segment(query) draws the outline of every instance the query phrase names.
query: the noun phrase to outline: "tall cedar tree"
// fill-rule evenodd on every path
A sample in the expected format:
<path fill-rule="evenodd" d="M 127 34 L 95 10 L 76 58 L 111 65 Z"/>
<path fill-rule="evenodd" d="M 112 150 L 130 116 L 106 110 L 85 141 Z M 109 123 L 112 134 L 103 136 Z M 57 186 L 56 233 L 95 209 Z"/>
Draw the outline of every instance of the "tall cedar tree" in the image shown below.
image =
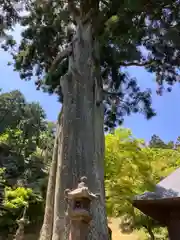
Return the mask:
<path fill-rule="evenodd" d="M 34 74 L 37 87 L 52 93 L 57 93 L 63 105 L 62 111 L 58 121 L 59 125 L 54 149 L 54 153 L 47 194 L 45 216 L 39 240 L 60 240 L 64 232 L 67 240 L 68 222 L 64 217 L 66 206 L 64 199 L 64 189 L 75 187 L 82 174 L 88 176 L 88 183 L 92 191 L 100 194 L 99 200 L 94 202 L 92 206 L 93 220 L 90 229 L 88 239 L 98 240 L 108 240 L 105 205 L 104 182 L 104 125 L 106 130 L 111 129 L 123 121 L 123 116 L 132 112 L 143 112 L 148 119 L 155 114 L 151 107 L 150 91 L 142 92 L 138 86 L 135 79 L 130 77 L 125 71 L 125 67 L 132 66 L 144 67 L 150 72 L 154 73 L 159 86 L 158 93 L 161 94 L 163 89 L 163 83 L 166 82 L 171 85 L 179 80 L 178 69 L 180 62 L 180 47 L 179 34 L 180 28 L 179 19 L 180 5 L 179 0 L 174 1 L 134 0 L 123 1 L 115 0 L 66 0 L 39 1 L 27 1 L 26 6 L 29 15 L 20 19 L 21 25 L 25 27 L 22 33 L 22 39 L 20 45 L 16 46 L 15 42 L 10 40 L 3 47 L 7 50 L 12 50 L 15 70 L 19 71 L 21 78 L 27 80 L 34 79 Z"/>

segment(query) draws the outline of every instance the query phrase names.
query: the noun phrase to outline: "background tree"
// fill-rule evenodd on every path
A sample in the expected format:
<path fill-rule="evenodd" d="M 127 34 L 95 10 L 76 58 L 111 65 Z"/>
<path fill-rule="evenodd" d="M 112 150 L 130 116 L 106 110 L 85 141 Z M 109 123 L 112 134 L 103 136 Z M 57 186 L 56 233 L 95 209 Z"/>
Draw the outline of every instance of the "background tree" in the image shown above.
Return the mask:
<path fill-rule="evenodd" d="M 56 124 L 53 122 L 46 122 L 46 131 L 41 132 L 41 134 L 39 138 L 38 144 L 40 152 L 40 156 L 42 157 L 43 155 L 46 162 L 44 163 L 49 166 L 51 162 L 52 159 L 51 158 L 53 154 L 53 148 L 55 136 L 56 128 Z"/>
<path fill-rule="evenodd" d="M 151 138 L 150 142 L 149 143 L 149 147 L 154 148 L 158 148 L 171 149 L 175 146 L 174 145 L 173 141 L 171 141 L 167 143 L 163 142 L 160 138 L 160 137 L 154 134 Z"/>
<path fill-rule="evenodd" d="M 22 147 L 25 151 L 25 144 L 30 151 L 30 146 L 36 149 L 36 144 L 38 141 L 40 134 L 47 129 L 45 120 L 46 116 L 44 111 L 39 104 L 34 102 L 30 103 L 26 103 L 24 96 L 18 91 L 17 90 L 7 93 L 2 93 L 0 96 L 0 110 L 1 114 L 0 123 L 0 129 L 3 134 L 7 133 L 8 141 L 8 145 L 13 147 L 16 152 L 20 151 L 19 154 L 21 154 Z M 31 153 L 22 153 L 27 155 Z M 31 149 L 32 153 L 35 149 Z M 11 145 L 14 144 L 14 146 Z"/>
<path fill-rule="evenodd" d="M 1 93 L 0 96 L 0 133 L 4 132 L 5 130 L 6 129 L 11 126 L 13 128 L 17 126 L 21 118 L 21 115 L 23 115 L 25 103 L 24 95 L 23 97 L 22 93 L 17 90 L 14 90 L 14 91 L 6 93 Z"/>
<path fill-rule="evenodd" d="M 40 154 L 42 146 L 40 144 L 43 136 L 49 136 L 49 146 L 52 145 L 54 131 L 53 124 L 45 121 L 45 115 L 40 105 L 36 103 L 27 103 L 22 94 L 18 91 L 18 95 L 23 99 L 23 104 L 19 104 L 19 97 L 13 99 L 12 103 L 13 107 L 8 101 L 12 92 L 8 93 L 3 93 L 0 98 L 0 106 L 6 110 L 8 114 L 6 116 L 7 118 L 5 124 L 2 120 L 0 128 L 5 131 L 0 134 L 0 165 L 2 172 L 3 189 L 1 189 L 1 194 L 4 190 L 3 206 L 0 210 L 1 234 L 7 238 L 7 234 L 14 233 L 17 227 L 16 220 L 22 216 L 20 216 L 25 205 L 28 204 L 27 216 L 31 222 L 28 228 L 35 228 L 35 226 L 40 226 L 42 222 L 44 207 L 44 200 L 49 168 L 47 162 L 50 162 L 52 151 L 48 151 L 48 158 L 44 159 L 45 157 Z"/>
<path fill-rule="evenodd" d="M 24 109 L 24 113 L 23 117 L 20 122 L 18 127 L 20 128 L 23 134 L 22 137 L 22 144 L 30 145 L 36 149 L 36 144 L 42 131 L 45 130 L 46 125 L 45 124 L 45 113 L 41 106 L 37 103 L 33 103 L 35 102 L 28 104 L 25 105 Z M 25 152 L 26 156 L 28 154 L 30 154 Z M 27 149 L 30 149 L 30 147 L 27 147 Z"/>

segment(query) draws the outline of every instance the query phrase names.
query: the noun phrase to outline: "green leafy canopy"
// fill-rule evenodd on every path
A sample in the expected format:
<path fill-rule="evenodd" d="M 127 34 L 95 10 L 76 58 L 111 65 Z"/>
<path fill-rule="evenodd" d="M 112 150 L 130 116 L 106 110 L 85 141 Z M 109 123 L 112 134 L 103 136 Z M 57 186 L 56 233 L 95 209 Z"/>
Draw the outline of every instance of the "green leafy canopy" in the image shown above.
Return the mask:
<path fill-rule="evenodd" d="M 163 1 L 145 0 L 130 0 L 126 1 L 112 0 L 93 0 L 91 1 L 70 1 L 80 8 L 82 15 L 86 15 L 90 9 L 96 11 L 96 15 L 93 19 L 96 24 L 96 36 L 100 42 L 100 58 L 102 82 L 107 92 L 104 99 L 105 107 L 105 124 L 108 129 L 122 123 L 124 115 L 139 112 L 143 113 L 148 119 L 155 115 L 154 111 L 151 107 L 151 95 L 149 90 L 143 91 L 138 87 L 136 79 L 128 75 L 125 68 L 130 66 L 145 67 L 147 71 L 155 74 L 159 87 L 156 93 L 161 94 L 163 90 L 163 81 L 171 85 L 180 80 L 178 70 L 180 62 L 180 51 L 179 34 L 180 30 L 179 17 L 179 13 L 180 7 L 179 0 L 167 0 Z M 68 65 L 68 58 L 64 59 L 58 64 L 53 72 L 49 72 L 52 63 L 62 48 L 68 41 L 66 32 L 68 24 L 72 22 L 71 16 L 66 8 L 67 2 L 62 0 L 44 1 L 27 1 L 25 7 L 29 14 L 25 17 L 21 17 L 19 22 L 23 27 L 21 44 L 17 46 L 13 40 L 10 38 L 4 46 L 7 51 L 10 46 L 14 61 L 14 66 L 15 70 L 19 71 L 21 78 L 27 80 L 34 79 L 38 89 L 40 88 L 51 93 L 57 93 L 61 101 L 63 101 L 59 80 L 67 71 Z M 167 91 L 171 91 L 170 86 Z"/>

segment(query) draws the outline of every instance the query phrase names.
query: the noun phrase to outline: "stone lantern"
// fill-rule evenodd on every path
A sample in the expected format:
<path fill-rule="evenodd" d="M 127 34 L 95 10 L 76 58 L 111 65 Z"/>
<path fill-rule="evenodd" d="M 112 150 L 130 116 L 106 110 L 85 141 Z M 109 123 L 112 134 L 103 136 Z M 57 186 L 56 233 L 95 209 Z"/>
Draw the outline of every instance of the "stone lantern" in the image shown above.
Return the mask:
<path fill-rule="evenodd" d="M 90 222 L 92 218 L 90 213 L 90 209 L 91 201 L 98 198 L 97 195 L 92 193 L 88 188 L 86 184 L 87 180 L 87 178 L 86 177 L 82 177 L 80 182 L 75 190 L 72 190 L 72 191 L 68 189 L 65 191 L 66 197 L 68 204 L 67 215 L 70 220 L 70 233 L 69 240 L 85 240 L 88 233 L 88 227 Z"/>
<path fill-rule="evenodd" d="M 18 228 L 15 235 L 14 240 L 24 240 L 25 238 L 24 233 L 24 229 L 26 224 L 29 224 L 29 222 L 25 217 L 26 211 L 26 207 L 25 207 L 22 218 L 18 220 L 17 219 Z"/>

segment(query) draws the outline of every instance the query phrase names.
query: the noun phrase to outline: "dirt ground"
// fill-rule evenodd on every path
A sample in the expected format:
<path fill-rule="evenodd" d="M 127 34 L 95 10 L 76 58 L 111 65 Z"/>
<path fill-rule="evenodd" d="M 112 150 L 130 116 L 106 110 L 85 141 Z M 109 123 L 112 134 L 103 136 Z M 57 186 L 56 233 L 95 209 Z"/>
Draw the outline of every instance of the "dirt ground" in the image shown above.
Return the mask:
<path fill-rule="evenodd" d="M 142 234 L 138 233 L 124 234 L 123 234 L 120 229 L 119 227 L 120 221 L 120 219 L 115 219 L 111 218 L 110 220 L 109 218 L 109 224 L 108 224 L 112 231 L 112 240 L 140 240 L 144 238 L 140 236 Z"/>

